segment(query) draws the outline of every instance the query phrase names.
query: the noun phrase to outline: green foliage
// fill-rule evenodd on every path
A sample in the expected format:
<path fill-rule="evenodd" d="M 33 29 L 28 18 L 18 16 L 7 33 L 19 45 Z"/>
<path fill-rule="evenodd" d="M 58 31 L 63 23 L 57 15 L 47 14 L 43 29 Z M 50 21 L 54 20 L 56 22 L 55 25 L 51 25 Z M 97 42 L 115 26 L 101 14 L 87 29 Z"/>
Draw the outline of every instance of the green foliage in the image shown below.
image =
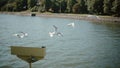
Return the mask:
<path fill-rule="evenodd" d="M 8 1 L 9 0 L 0 0 L 0 8 L 5 5 Z"/>
<path fill-rule="evenodd" d="M 32 7 L 36 6 L 37 2 L 37 0 L 27 0 L 27 4 L 29 9 L 34 8 Z"/>
<path fill-rule="evenodd" d="M 49 11 L 51 7 L 51 3 L 53 3 L 49 0 L 46 0 L 45 3 L 45 10 L 48 11 Z"/>
<path fill-rule="evenodd" d="M 67 2 L 64 0 L 63 0 L 59 2 L 60 6 L 60 12 L 65 12 L 67 6 Z"/>
<path fill-rule="evenodd" d="M 13 4 L 8 4 L 4 6 L 1 10 L 2 10 L 5 11 L 3 10 L 10 11 L 14 11 L 14 9 L 15 5 Z"/>
<path fill-rule="evenodd" d="M 73 13 L 80 13 L 80 5 L 81 4 L 77 3 L 73 6 L 73 11 L 72 9 Z"/>
<path fill-rule="evenodd" d="M 0 0 L 0 8 L 1 12 L 5 7 L 3 9 L 2 7 L 6 5 L 8 1 L 9 0 Z"/>
<path fill-rule="evenodd" d="M 78 2 L 74 1 L 76 0 L 67 0 L 67 7 L 66 11 L 70 13 L 71 12 L 72 12 L 73 5 Z"/>
<path fill-rule="evenodd" d="M 85 13 L 96 14 L 100 14 L 113 15 L 120 16 L 120 0 L 0 0 L 0 11 L 19 11 L 30 10 L 36 12 L 41 12 L 48 11 L 48 12 L 50 11 L 56 13 L 67 13 L 65 12 L 72 13 Z"/>
<path fill-rule="evenodd" d="M 35 6 L 30 10 L 33 12 L 37 12 L 38 10 L 38 8 L 39 7 Z"/>
<path fill-rule="evenodd" d="M 93 13 L 94 11 L 94 6 L 93 8 L 95 1 L 96 0 L 87 0 L 87 11 L 88 9 L 89 13 Z"/>
<path fill-rule="evenodd" d="M 2 6 L 1 11 L 22 11 L 27 9 L 26 5 L 27 7 L 27 0 L 9 0 L 9 2 L 8 0 L 6 4 Z"/>
<path fill-rule="evenodd" d="M 27 1 L 25 0 L 16 0 L 16 8 L 15 6 L 16 10 L 17 11 L 21 11 L 26 9 L 27 5 Z"/>
<path fill-rule="evenodd" d="M 54 2 L 53 0 L 52 3 L 51 8 L 54 13 L 58 13 L 60 8 L 59 6 L 59 2 L 57 1 Z"/>
<path fill-rule="evenodd" d="M 87 10 L 88 8 L 89 13 L 96 14 L 102 14 L 103 12 L 103 0 L 87 0 L 87 8 L 88 6 Z"/>
<path fill-rule="evenodd" d="M 103 14 L 103 1 L 105 0 L 96 0 L 94 6 L 94 13 L 99 14 Z"/>
<path fill-rule="evenodd" d="M 113 6 L 112 11 L 113 11 L 115 16 L 119 16 L 120 18 L 120 0 L 116 0 L 113 2 Z"/>
<path fill-rule="evenodd" d="M 112 6 L 113 0 L 104 0 L 104 7 L 103 11 L 104 9 L 104 14 L 111 14 L 112 12 Z"/>
<path fill-rule="evenodd" d="M 86 5 L 84 0 L 77 0 L 78 4 L 77 2 L 73 7 L 73 12 L 76 13 L 87 13 L 87 5 Z"/>

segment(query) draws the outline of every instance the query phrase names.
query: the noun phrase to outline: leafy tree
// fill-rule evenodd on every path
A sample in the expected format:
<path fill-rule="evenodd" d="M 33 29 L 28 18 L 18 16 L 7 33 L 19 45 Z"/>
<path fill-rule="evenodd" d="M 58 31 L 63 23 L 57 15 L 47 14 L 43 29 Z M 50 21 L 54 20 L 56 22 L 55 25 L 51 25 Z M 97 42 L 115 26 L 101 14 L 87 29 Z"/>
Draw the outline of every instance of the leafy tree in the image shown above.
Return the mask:
<path fill-rule="evenodd" d="M 103 0 L 87 0 L 87 4 L 89 13 L 98 14 L 102 14 L 103 12 Z"/>
<path fill-rule="evenodd" d="M 18 1 L 16 0 L 8 0 L 8 3 L 12 3 Z"/>
<path fill-rule="evenodd" d="M 37 4 L 37 0 L 27 0 L 28 8 L 30 9 L 36 5 Z"/>
<path fill-rule="evenodd" d="M 1 11 L 2 7 L 6 5 L 8 1 L 9 0 L 0 0 L 0 9 Z"/>
<path fill-rule="evenodd" d="M 57 0 L 58 3 L 59 1 L 59 10 L 60 14 L 61 12 L 65 12 L 67 5 L 66 3 L 68 3 L 64 0 Z"/>
<path fill-rule="evenodd" d="M 16 11 L 22 11 L 27 9 L 27 0 L 17 0 L 15 1 L 16 5 Z"/>
<path fill-rule="evenodd" d="M 95 1 L 96 0 L 87 0 L 87 11 L 88 9 L 89 13 L 93 13 L 94 11 L 94 6 L 93 8 Z"/>
<path fill-rule="evenodd" d="M 16 3 L 14 1 L 16 0 L 11 1 L 13 0 L 8 0 L 6 4 L 2 6 L 1 11 L 14 11 L 16 6 Z M 2 0 L 1 4 L 3 2 Z"/>
<path fill-rule="evenodd" d="M 113 2 L 113 6 L 112 11 L 114 12 L 115 16 L 120 16 L 120 0 L 116 0 Z"/>
<path fill-rule="evenodd" d="M 37 6 L 38 11 L 40 12 L 44 12 L 46 9 L 45 10 L 46 5 L 46 1 L 48 0 L 40 0 L 36 3 L 38 3 Z"/>
<path fill-rule="evenodd" d="M 75 3 L 76 3 L 76 0 L 67 0 L 67 12 L 72 12 L 72 8 Z"/>
<path fill-rule="evenodd" d="M 14 11 L 14 9 L 15 5 L 13 4 L 7 4 L 1 9 L 4 11 L 12 11 L 10 12 Z"/>
<path fill-rule="evenodd" d="M 76 13 L 87 13 L 87 5 L 86 5 L 84 0 L 77 0 L 78 4 L 77 2 L 73 7 L 73 12 Z"/>
<path fill-rule="evenodd" d="M 95 14 L 103 14 L 103 0 L 96 0 L 94 6 L 94 10 Z"/>
<path fill-rule="evenodd" d="M 60 8 L 59 6 L 59 2 L 55 0 L 52 1 L 51 9 L 52 9 L 54 13 L 58 13 Z"/>
<path fill-rule="evenodd" d="M 0 0 L 0 11 L 18 11 L 31 10 L 36 12 L 39 11 L 41 12 L 45 11 L 49 11 L 49 10 L 55 13 L 60 13 L 58 12 L 66 13 L 64 12 L 75 13 L 84 13 L 99 14 L 104 14 L 111 15 L 120 16 L 120 0 Z"/>
<path fill-rule="evenodd" d="M 73 11 L 72 9 L 73 13 L 79 13 L 80 11 L 80 5 L 81 4 L 77 3 L 73 6 Z"/>
<path fill-rule="evenodd" d="M 104 7 L 103 11 L 104 9 L 104 14 L 111 14 L 112 12 L 111 7 L 112 9 L 112 6 L 113 0 L 104 0 Z"/>
<path fill-rule="evenodd" d="M 49 0 L 46 0 L 45 3 L 45 10 L 48 11 L 49 11 L 51 7 L 51 3 L 53 3 Z"/>

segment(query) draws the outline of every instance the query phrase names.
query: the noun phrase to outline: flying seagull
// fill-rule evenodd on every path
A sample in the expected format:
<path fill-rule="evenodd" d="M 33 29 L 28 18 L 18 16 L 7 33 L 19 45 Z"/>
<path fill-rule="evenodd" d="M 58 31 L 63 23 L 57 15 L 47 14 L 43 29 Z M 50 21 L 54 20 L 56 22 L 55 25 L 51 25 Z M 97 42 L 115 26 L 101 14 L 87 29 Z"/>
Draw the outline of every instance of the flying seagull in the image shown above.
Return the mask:
<path fill-rule="evenodd" d="M 28 36 L 28 33 L 21 32 L 24 36 Z"/>
<path fill-rule="evenodd" d="M 58 32 L 58 27 L 57 27 L 54 25 L 53 24 L 54 30 L 53 32 L 49 32 L 49 36 L 52 37 L 55 35 L 59 36 L 63 36 L 64 35 L 60 32 Z"/>
<path fill-rule="evenodd" d="M 15 36 L 19 38 L 25 38 L 23 37 L 28 36 L 28 34 L 23 32 L 18 33 L 12 35 Z"/>
<path fill-rule="evenodd" d="M 59 36 L 62 36 L 63 38 L 63 34 L 59 32 L 57 32 L 58 37 Z"/>
<path fill-rule="evenodd" d="M 13 34 L 13 36 L 15 36 L 19 38 L 24 38 L 24 35 L 20 34 Z"/>
<path fill-rule="evenodd" d="M 54 32 L 57 32 L 58 29 L 59 28 L 54 25 L 53 26 L 54 28 Z"/>
<path fill-rule="evenodd" d="M 53 37 L 55 34 L 55 32 L 49 32 L 50 37 Z"/>

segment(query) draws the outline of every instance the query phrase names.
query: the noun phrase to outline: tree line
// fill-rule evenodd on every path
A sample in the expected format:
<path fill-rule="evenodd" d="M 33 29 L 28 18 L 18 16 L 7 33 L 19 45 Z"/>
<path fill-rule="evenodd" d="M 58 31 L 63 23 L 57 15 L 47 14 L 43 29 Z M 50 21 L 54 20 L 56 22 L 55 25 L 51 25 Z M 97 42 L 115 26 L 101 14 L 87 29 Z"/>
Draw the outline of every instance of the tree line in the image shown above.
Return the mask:
<path fill-rule="evenodd" d="M 8 11 L 13 12 L 24 11 L 29 10 L 33 12 L 46 12 L 61 13 L 70 13 L 85 14 L 92 14 L 105 15 L 109 15 L 120 16 L 120 0 L 0 0 L 0 11 Z"/>

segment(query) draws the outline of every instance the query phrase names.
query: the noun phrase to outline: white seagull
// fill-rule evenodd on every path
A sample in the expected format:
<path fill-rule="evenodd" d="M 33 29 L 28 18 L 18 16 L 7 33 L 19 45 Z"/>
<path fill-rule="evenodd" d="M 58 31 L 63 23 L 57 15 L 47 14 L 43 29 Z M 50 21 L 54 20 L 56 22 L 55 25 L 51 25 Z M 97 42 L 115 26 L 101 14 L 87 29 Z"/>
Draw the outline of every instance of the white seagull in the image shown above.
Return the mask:
<path fill-rule="evenodd" d="M 50 37 L 53 37 L 55 33 L 56 32 L 49 32 Z"/>
<path fill-rule="evenodd" d="M 15 36 L 19 38 L 25 38 L 23 37 L 28 36 L 28 34 L 23 32 L 18 33 L 12 35 Z"/>
<path fill-rule="evenodd" d="M 55 35 L 59 36 L 63 36 L 63 34 L 59 32 L 58 33 L 58 28 L 54 25 L 53 24 L 54 30 L 53 32 L 49 32 L 50 37 L 53 37 Z"/>
<path fill-rule="evenodd" d="M 21 32 L 24 36 L 28 36 L 28 33 Z"/>
<path fill-rule="evenodd" d="M 13 36 L 15 36 L 19 38 L 24 38 L 24 35 L 20 34 L 13 34 Z"/>
<path fill-rule="evenodd" d="M 72 23 L 66 24 L 69 26 L 75 27 L 75 23 L 74 22 Z"/>

